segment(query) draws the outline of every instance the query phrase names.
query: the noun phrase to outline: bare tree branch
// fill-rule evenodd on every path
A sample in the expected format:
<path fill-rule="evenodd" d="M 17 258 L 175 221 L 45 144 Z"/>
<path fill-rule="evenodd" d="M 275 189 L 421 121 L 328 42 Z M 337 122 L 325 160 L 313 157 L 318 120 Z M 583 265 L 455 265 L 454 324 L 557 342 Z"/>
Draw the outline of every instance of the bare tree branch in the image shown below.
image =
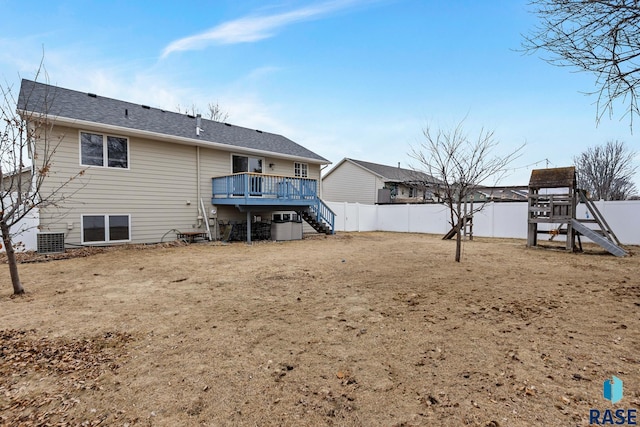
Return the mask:
<path fill-rule="evenodd" d="M 6 85 L 0 88 L 1 97 L 0 102 L 0 230 L 7 257 L 14 293 L 21 294 L 25 292 L 19 276 L 15 254 L 15 237 L 17 233 L 25 230 L 16 230 L 17 226 L 26 216 L 39 207 L 54 206 L 70 196 L 63 191 L 66 186 L 84 174 L 84 169 L 74 175 L 60 179 L 53 185 L 48 185 L 45 193 L 43 184 L 49 175 L 53 159 L 60 141 L 52 135 L 53 122 L 48 111 L 54 103 L 55 91 L 37 95 L 24 89 L 17 100 L 12 87 Z M 36 78 L 47 75 L 42 62 L 36 74 Z"/>
<path fill-rule="evenodd" d="M 577 172 L 578 186 L 590 193 L 591 197 L 597 200 L 601 199 L 608 200 L 624 200 L 633 197 L 638 192 L 632 180 L 637 170 L 633 163 L 636 152 L 629 150 L 623 142 L 615 141 L 609 141 L 605 145 L 590 147 L 574 158 L 574 162 Z"/>
<path fill-rule="evenodd" d="M 208 114 L 207 118 L 214 121 L 219 122 L 226 122 L 229 117 L 229 113 L 223 110 L 222 109 L 217 101 L 214 103 L 208 103 Z"/>
<path fill-rule="evenodd" d="M 229 117 L 229 113 L 226 111 L 224 111 L 217 101 L 215 103 L 211 102 L 207 105 L 207 113 L 205 116 L 207 119 L 222 123 L 227 121 Z M 199 107 L 193 104 L 189 107 L 183 108 L 179 105 L 176 106 L 176 111 L 179 113 L 186 114 L 194 116 L 201 114 Z"/>
<path fill-rule="evenodd" d="M 529 53 L 544 51 L 550 54 L 544 60 L 555 66 L 569 67 L 594 74 L 596 90 L 589 93 L 596 96 L 596 123 L 607 113 L 612 118 L 614 102 L 621 101 L 627 105 L 622 117 L 629 117 L 630 127 L 633 128 L 633 119 L 640 111 L 638 107 L 638 87 L 640 83 L 640 3 L 635 0 L 532 0 L 530 3 L 540 22 L 528 35 L 524 35 L 523 49 Z"/>
<path fill-rule="evenodd" d="M 493 184 L 497 183 L 507 172 L 507 166 L 520 156 L 524 144 L 505 156 L 499 156 L 492 153 L 498 144 L 493 131 L 482 129 L 475 140 L 469 138 L 463 127 L 464 121 L 460 121 L 453 129 L 447 131 L 440 129 L 434 131 L 428 127 L 423 129 L 424 141 L 411 149 L 410 156 L 418 162 L 423 172 L 434 178 L 433 182 L 424 184 L 431 186 L 450 211 L 450 220 L 451 226 L 457 228 L 455 261 L 459 262 L 461 255 L 461 239 L 459 230 L 464 223 L 465 214 L 470 215 L 481 210 L 485 206 L 479 203 L 470 211 L 464 212 L 463 206 L 464 202 L 471 199 L 477 188 L 489 179 L 493 180 Z"/>

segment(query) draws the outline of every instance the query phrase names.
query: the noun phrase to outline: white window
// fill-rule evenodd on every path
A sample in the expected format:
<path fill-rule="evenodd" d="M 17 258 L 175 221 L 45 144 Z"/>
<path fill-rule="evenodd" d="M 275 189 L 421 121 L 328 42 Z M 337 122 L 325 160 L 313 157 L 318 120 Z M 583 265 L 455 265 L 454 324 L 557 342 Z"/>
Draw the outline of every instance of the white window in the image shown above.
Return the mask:
<path fill-rule="evenodd" d="M 81 219 L 82 229 L 82 243 L 100 243 L 125 242 L 131 240 L 130 231 L 130 215 L 82 215 Z"/>
<path fill-rule="evenodd" d="M 294 176 L 296 177 L 307 178 L 308 176 L 308 164 L 304 163 L 295 162 L 294 165 Z"/>
<path fill-rule="evenodd" d="M 128 154 L 128 139 L 124 137 L 120 137 L 86 132 L 80 132 L 80 163 L 84 166 L 92 166 L 127 169 L 129 167 Z"/>

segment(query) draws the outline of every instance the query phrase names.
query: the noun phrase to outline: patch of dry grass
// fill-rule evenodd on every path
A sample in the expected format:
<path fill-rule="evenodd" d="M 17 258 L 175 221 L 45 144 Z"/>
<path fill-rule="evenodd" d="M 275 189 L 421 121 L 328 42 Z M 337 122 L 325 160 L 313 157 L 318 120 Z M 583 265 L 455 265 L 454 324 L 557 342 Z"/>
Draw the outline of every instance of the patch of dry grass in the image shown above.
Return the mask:
<path fill-rule="evenodd" d="M 463 263 L 452 263 L 454 243 L 430 235 L 382 233 L 342 234 L 293 242 L 163 247 L 147 250 L 118 249 L 80 258 L 21 265 L 27 297 L 11 298 L 8 272 L 0 269 L 0 311 L 3 317 L 0 369 L 5 376 L 0 386 L 0 419 L 6 425 L 56 425 L 211 425 L 476 426 L 587 425 L 589 409 L 610 407 L 601 396 L 602 381 L 614 374 L 625 380 L 625 397 L 618 407 L 640 407 L 640 287 L 638 258 L 529 249 L 519 240 L 479 239 L 465 243 Z"/>

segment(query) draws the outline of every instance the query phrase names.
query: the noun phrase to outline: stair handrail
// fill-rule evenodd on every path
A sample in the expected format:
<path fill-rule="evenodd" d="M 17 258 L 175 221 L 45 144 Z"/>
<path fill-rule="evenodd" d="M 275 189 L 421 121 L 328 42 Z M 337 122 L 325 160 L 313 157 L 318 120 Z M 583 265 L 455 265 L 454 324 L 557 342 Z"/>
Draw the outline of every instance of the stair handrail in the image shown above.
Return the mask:
<path fill-rule="evenodd" d="M 335 212 L 332 211 L 330 207 L 323 202 L 320 198 L 316 196 L 314 205 L 310 205 L 311 210 L 315 213 L 317 218 L 322 221 L 329 225 L 331 230 L 331 234 L 335 234 Z"/>
<path fill-rule="evenodd" d="M 307 197 L 311 195 L 313 198 L 314 204 L 309 205 L 311 211 L 315 214 L 317 219 L 329 225 L 331 230 L 331 234 L 335 234 L 335 213 L 317 196 L 317 188 L 314 188 L 312 194 L 308 194 L 302 191 L 302 188 L 296 188 L 296 186 L 292 186 L 293 193 L 300 197 L 300 199 L 307 199 Z M 304 178 L 296 178 L 302 187 L 305 182 L 313 182 L 317 185 L 318 184 L 317 180 L 307 179 L 303 181 Z"/>

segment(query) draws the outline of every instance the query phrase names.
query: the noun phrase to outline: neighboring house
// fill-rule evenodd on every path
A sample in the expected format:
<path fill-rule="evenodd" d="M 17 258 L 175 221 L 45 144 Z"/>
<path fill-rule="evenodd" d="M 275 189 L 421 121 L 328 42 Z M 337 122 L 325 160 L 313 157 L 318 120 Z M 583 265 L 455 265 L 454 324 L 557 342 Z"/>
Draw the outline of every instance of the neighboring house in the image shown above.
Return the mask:
<path fill-rule="evenodd" d="M 30 81 L 23 79 L 18 104 L 18 111 L 25 120 L 46 120 L 51 124 L 50 141 L 58 145 L 42 189 L 42 194 L 80 172 L 85 171 L 63 189 L 64 198 L 58 206 L 42 206 L 39 213 L 39 231 L 65 233 L 65 244 L 80 245 L 159 242 L 176 232 L 204 231 L 209 220 L 245 220 L 250 225 L 254 216 L 271 219 L 271 213 L 277 211 L 296 211 L 319 231 L 332 233 L 334 215 L 318 197 L 318 186 L 321 166 L 329 164 L 328 160 L 283 136 L 204 119 L 199 116 L 187 115 Z M 43 150 L 44 140 L 37 139 L 32 150 L 37 154 Z"/>
<path fill-rule="evenodd" d="M 17 217 L 23 216 L 22 219 L 15 222 L 11 228 L 14 249 L 18 251 L 33 250 L 36 246 L 36 241 L 35 230 L 38 224 L 37 219 L 37 209 L 34 209 L 26 214 L 24 208 L 29 206 L 23 201 L 27 200 L 32 190 L 31 185 L 32 167 L 24 167 L 18 172 L 8 173 L 5 171 L 0 178 L 1 183 L 0 188 L 0 197 L 2 197 L 2 207 L 10 211 L 12 207 L 16 207 L 15 216 L 10 218 L 8 222 L 14 222 Z M 5 251 L 5 247 L 0 242 L 0 253 Z M 22 197 L 23 203 L 18 202 L 19 197 Z"/>
<path fill-rule="evenodd" d="M 9 193 L 17 190 L 18 186 L 23 193 L 29 193 L 31 186 L 31 181 L 32 167 L 24 167 L 18 172 L 6 173 L 1 177 L 2 185 L 0 188 L 1 194 Z"/>
<path fill-rule="evenodd" d="M 472 198 L 474 202 L 523 202 L 528 200 L 528 186 L 506 186 L 488 187 L 480 186 L 482 187 L 477 187 L 472 196 L 470 196 L 468 202 Z"/>
<path fill-rule="evenodd" d="M 355 202 L 365 204 L 405 203 L 424 203 L 433 201 L 434 195 L 432 189 L 432 184 L 438 181 L 429 175 L 415 170 L 367 162 L 348 158 L 344 158 L 339 162 L 328 172 L 322 178 L 323 199 L 334 202 Z"/>

